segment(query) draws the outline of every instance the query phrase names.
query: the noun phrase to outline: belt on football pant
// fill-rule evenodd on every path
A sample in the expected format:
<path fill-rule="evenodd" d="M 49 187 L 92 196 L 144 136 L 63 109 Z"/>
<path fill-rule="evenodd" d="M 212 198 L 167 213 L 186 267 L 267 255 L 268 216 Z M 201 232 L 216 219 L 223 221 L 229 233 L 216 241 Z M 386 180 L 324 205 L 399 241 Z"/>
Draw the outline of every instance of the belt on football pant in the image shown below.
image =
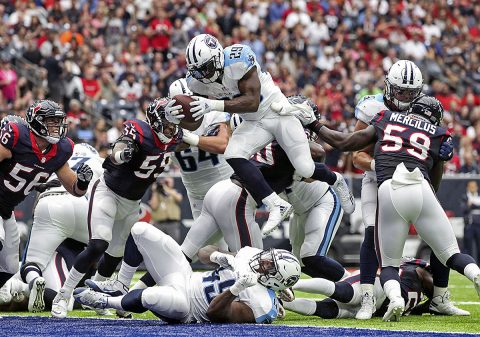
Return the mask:
<path fill-rule="evenodd" d="M 244 188 L 245 188 L 241 182 L 234 178 L 230 178 L 231 182 L 239 187 L 243 189 Z"/>
<path fill-rule="evenodd" d="M 51 196 L 68 195 L 69 193 L 65 191 L 66 192 L 46 192 L 41 194 L 38 199 L 39 200 L 45 197 Z"/>

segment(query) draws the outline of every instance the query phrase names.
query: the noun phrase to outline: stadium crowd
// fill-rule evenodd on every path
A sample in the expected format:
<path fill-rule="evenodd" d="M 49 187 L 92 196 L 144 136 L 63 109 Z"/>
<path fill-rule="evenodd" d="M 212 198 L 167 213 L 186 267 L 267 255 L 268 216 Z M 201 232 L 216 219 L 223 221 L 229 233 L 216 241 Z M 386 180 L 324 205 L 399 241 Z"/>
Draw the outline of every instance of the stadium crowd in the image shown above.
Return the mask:
<path fill-rule="evenodd" d="M 190 39 L 199 33 L 208 33 L 217 37 L 224 46 L 239 42 L 251 46 L 263 68 L 268 71 L 285 94 L 292 95 L 301 92 L 312 98 L 319 107 L 323 117 L 339 130 L 352 130 L 355 123 L 354 106 L 362 96 L 382 92 L 385 71 L 399 58 L 410 58 L 421 68 L 425 81 L 424 92 L 437 97 L 446 109 L 445 121 L 454 136 L 456 157 L 446 165 L 447 173 L 479 173 L 480 129 L 480 3 L 466 0 L 433 1 L 421 0 L 326 0 L 314 1 L 292 0 L 250 1 L 116 0 L 1 0 L 0 8 L 0 114 L 23 114 L 34 99 L 47 97 L 63 103 L 69 117 L 69 135 L 74 141 L 88 142 L 104 153 L 120 133 L 124 119 L 142 115 L 147 105 L 154 97 L 167 95 L 169 84 L 186 75 L 185 48 Z M 355 171 L 349 156 L 328 147 L 327 165 L 344 172 Z"/>

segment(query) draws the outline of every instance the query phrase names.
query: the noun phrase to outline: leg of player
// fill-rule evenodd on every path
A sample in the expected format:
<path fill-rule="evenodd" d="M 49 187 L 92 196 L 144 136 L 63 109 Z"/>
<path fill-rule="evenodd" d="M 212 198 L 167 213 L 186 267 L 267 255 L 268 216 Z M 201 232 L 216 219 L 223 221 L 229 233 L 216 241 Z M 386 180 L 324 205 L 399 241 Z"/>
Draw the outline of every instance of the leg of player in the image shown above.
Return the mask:
<path fill-rule="evenodd" d="M 18 263 L 19 259 L 18 246 L 19 248 L 20 239 L 15 218 L 12 212 L 12 216 L 8 219 L 4 219 L 0 217 L 0 227 L 2 227 L 5 233 L 5 244 L 0 251 L 0 288 L 17 272 L 19 268 Z"/>
<path fill-rule="evenodd" d="M 353 318 L 354 316 L 356 306 L 345 304 L 339 303 L 334 300 L 330 298 L 328 298 L 321 301 L 316 301 L 309 299 L 296 299 L 291 302 L 284 302 L 283 304 L 284 308 L 297 313 L 308 316 L 316 316 L 320 317 L 324 319 L 345 318 Z"/>
<path fill-rule="evenodd" d="M 448 289 L 448 285 L 450 268 L 443 265 L 432 251 L 430 257 L 430 264 L 432 271 L 433 280 L 434 286 L 433 297 L 428 310 L 433 314 L 461 316 L 467 316 L 471 314 L 467 311 L 457 307 L 449 300 L 450 294 Z"/>
<path fill-rule="evenodd" d="M 423 208 L 418 220 L 415 224 L 419 234 L 432 249 L 440 261 L 447 266 L 466 276 L 469 280 L 473 282 L 480 298 L 480 270 L 474 259 L 469 255 L 460 253 L 454 232 L 446 215 L 427 182 L 424 182 L 422 186 L 423 204 L 429 206 Z M 431 223 L 435 223 L 435 231 L 431 230 Z"/>
<path fill-rule="evenodd" d="M 304 279 L 300 280 L 293 286 L 293 290 L 296 290 L 314 294 L 321 294 L 343 303 L 359 304 L 359 300 L 360 296 L 356 296 L 356 300 L 352 303 L 355 294 L 353 288 L 351 284 L 345 281 L 337 282 L 333 282 L 326 279 L 320 278 L 313 278 L 311 279 Z"/>
<path fill-rule="evenodd" d="M 361 246 L 360 253 L 360 280 L 362 291 L 362 301 L 360 310 L 356 313 L 356 319 L 366 320 L 371 318 L 376 309 L 376 298 L 374 295 L 374 285 L 377 272 L 379 266 L 375 249 L 375 241 L 374 237 L 375 229 L 375 218 L 377 203 L 377 192 L 378 192 L 376 180 L 371 174 L 366 174 L 362 180 L 361 198 L 362 212 L 362 218 L 365 228 L 364 239 Z"/>
<path fill-rule="evenodd" d="M 224 154 L 226 160 L 240 178 L 245 187 L 253 197 L 257 204 L 265 204 L 270 212 L 268 220 L 264 225 L 263 233 L 267 234 L 273 230 L 285 219 L 292 213 L 293 208 L 290 204 L 279 197 L 271 188 L 265 180 L 259 169 L 252 163 L 249 160 L 251 156 L 271 142 L 274 138 L 272 133 L 264 128 L 265 120 L 260 121 L 243 121 L 236 129 L 229 141 Z"/>
<path fill-rule="evenodd" d="M 268 119 L 264 121 L 265 127 L 274 134 L 276 140 L 284 150 L 299 176 L 326 182 L 333 188 L 338 195 L 344 211 L 348 214 L 353 213 L 355 206 L 354 199 L 342 175 L 331 171 L 323 163 L 315 163 L 312 158 L 307 137 L 299 120 L 293 116 L 284 116 L 278 119 Z"/>

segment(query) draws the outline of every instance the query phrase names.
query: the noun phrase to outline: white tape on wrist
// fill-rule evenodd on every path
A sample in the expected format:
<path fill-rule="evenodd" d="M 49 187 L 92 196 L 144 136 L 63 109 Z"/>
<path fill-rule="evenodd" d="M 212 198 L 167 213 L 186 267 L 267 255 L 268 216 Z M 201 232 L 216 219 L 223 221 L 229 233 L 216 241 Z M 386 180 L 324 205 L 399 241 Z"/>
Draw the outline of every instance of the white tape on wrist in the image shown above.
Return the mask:
<path fill-rule="evenodd" d="M 225 103 L 224 100 L 213 100 L 214 104 L 213 105 L 213 111 L 219 111 L 223 112 L 225 108 L 224 107 Z"/>
<path fill-rule="evenodd" d="M 376 160 L 372 159 L 370 165 L 371 170 L 374 171 L 375 171 L 375 161 Z"/>
<path fill-rule="evenodd" d="M 197 135 L 189 132 L 190 133 L 184 133 L 183 137 L 183 141 L 188 144 L 192 146 L 198 146 L 199 140 L 200 140 L 200 136 Z"/>
<path fill-rule="evenodd" d="M 236 283 L 233 285 L 232 285 L 229 289 L 231 293 L 235 296 L 238 296 L 240 292 L 244 290 L 244 288 Z"/>
<path fill-rule="evenodd" d="M 119 151 L 114 154 L 114 158 L 117 163 L 123 163 L 124 161 L 123 159 L 122 161 L 121 154 L 123 152 Z"/>

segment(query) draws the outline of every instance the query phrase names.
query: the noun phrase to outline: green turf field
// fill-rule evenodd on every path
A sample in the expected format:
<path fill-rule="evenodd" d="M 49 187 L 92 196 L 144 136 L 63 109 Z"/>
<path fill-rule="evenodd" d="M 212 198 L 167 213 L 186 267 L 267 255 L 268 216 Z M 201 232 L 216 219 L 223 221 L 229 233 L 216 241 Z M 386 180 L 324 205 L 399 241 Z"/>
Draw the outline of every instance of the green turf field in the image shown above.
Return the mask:
<path fill-rule="evenodd" d="M 462 276 L 452 270 L 450 278 L 451 299 L 459 305 L 463 309 L 470 311 L 471 316 L 465 317 L 430 316 L 432 315 L 402 317 L 402 322 L 384 322 L 379 318 L 374 318 L 368 321 L 360 321 L 352 319 L 324 320 L 317 317 L 306 317 L 287 311 L 286 319 L 273 323 L 279 325 L 294 325 L 327 326 L 365 328 L 397 330 L 431 331 L 444 332 L 459 332 L 480 333 L 480 301 L 472 284 Z M 76 310 L 69 314 L 70 317 L 98 317 L 93 311 L 85 310 L 84 311 Z M 157 319 L 152 313 L 146 313 L 144 314 L 135 314 L 134 318 L 141 319 Z M 315 296 L 300 292 L 296 292 L 296 297 L 315 298 Z M 11 315 L 30 315 L 27 313 L 11 313 Z M 41 316 L 49 316 L 49 312 L 45 312 Z M 115 318 L 115 316 L 103 316 L 106 318 Z M 139 273 L 134 280 L 134 282 L 138 279 Z M 2 315 L 8 315 L 3 312 Z"/>

